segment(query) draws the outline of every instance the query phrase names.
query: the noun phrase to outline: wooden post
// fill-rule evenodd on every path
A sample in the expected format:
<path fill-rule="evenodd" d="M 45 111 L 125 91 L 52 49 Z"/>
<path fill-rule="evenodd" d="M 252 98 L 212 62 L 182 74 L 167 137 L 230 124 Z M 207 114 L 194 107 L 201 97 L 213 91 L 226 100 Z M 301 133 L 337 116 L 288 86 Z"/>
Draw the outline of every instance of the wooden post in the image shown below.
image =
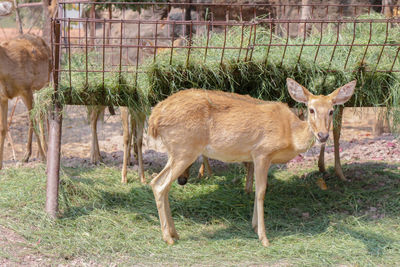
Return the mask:
<path fill-rule="evenodd" d="M 393 4 L 392 0 L 382 0 L 382 15 L 383 13 L 386 18 L 391 18 L 392 16 L 392 12 L 391 5 Z"/>
<path fill-rule="evenodd" d="M 94 50 L 94 48 L 93 46 L 95 42 L 95 26 L 96 26 L 94 21 L 91 21 L 89 25 L 90 29 L 90 40 L 89 42 L 91 46 L 91 49 L 89 50 Z M 90 10 L 89 18 L 92 20 L 96 19 L 95 18 L 95 4 L 92 4 Z"/>
<path fill-rule="evenodd" d="M 110 44 L 110 39 L 112 26 L 110 21 L 107 25 L 108 25 L 107 29 L 106 30 L 106 43 L 107 45 Z M 112 16 L 112 5 L 109 5 L 108 7 L 108 11 L 109 19 L 111 22 Z M 105 25 L 104 26 L 105 28 Z"/>
<path fill-rule="evenodd" d="M 310 18 L 311 10 L 310 1 L 308 0 L 302 0 L 301 15 L 301 20 L 306 20 Z M 307 24 L 303 22 L 304 23 L 299 23 L 298 28 L 298 35 L 299 37 L 303 36 L 305 32 L 308 34 L 310 30 L 310 24 Z"/>
<path fill-rule="evenodd" d="M 46 197 L 46 201 L 45 210 L 51 218 L 55 219 L 57 217 L 58 207 L 59 172 L 60 168 L 61 133 L 62 131 L 62 117 L 61 113 L 62 109 L 58 96 L 58 82 L 59 74 L 60 52 L 60 48 L 61 34 L 60 36 L 61 25 L 59 21 L 53 21 L 54 41 L 53 47 L 54 47 L 54 57 L 53 65 L 54 63 L 53 79 L 55 94 L 54 93 L 53 104 L 49 116 L 49 142 L 47 158 L 47 174 Z"/>
<path fill-rule="evenodd" d="M 188 21 L 192 20 L 191 15 L 192 5 L 186 5 L 184 9 L 185 11 L 184 15 L 184 19 L 182 20 Z M 190 28 L 190 24 L 186 24 L 185 28 L 184 29 L 184 35 L 187 39 L 189 36 Z M 192 0 L 186 0 L 186 3 L 191 4 L 192 2 Z"/>

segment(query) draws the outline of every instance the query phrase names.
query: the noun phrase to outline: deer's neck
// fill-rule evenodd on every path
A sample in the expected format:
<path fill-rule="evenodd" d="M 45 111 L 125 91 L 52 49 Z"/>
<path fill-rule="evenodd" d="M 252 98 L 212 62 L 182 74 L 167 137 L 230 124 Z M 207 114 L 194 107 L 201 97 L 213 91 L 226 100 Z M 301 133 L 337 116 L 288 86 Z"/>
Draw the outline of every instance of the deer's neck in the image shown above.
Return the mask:
<path fill-rule="evenodd" d="M 296 151 L 300 153 L 307 151 L 308 149 L 312 147 L 315 141 L 314 136 L 309 125 L 307 121 L 302 121 L 298 119 L 292 123 L 292 135 L 294 146 Z"/>

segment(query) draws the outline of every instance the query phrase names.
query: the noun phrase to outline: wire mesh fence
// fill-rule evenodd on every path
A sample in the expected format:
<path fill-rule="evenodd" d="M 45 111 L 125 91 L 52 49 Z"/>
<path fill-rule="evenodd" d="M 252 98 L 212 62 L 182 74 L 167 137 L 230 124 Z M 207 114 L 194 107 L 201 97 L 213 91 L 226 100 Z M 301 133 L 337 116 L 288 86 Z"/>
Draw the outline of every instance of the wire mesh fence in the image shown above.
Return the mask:
<path fill-rule="evenodd" d="M 9 40 L 22 33 L 25 34 L 33 34 L 41 36 L 43 28 L 45 25 L 45 20 L 43 14 L 43 7 L 41 2 L 35 2 L 33 3 L 23 3 L 17 4 L 17 8 L 13 8 L 11 14 L 6 14 L 9 16 L 2 16 L 0 19 L 0 40 L 5 41 Z M 9 3 L 13 5 L 11 2 L 2 2 L 3 5 Z"/>
<path fill-rule="evenodd" d="M 140 108 L 148 108 L 175 91 L 191 87 L 227 90 L 251 95 L 266 100 L 291 101 L 284 89 L 286 77 L 292 77 L 316 93 L 326 94 L 336 87 L 356 77 L 361 87 L 348 105 L 359 106 L 375 104 L 391 106 L 399 104 L 399 81 L 400 63 L 398 59 L 400 40 L 398 5 L 370 5 L 358 0 L 356 4 L 306 4 L 312 1 L 278 3 L 260 3 L 256 1 L 252 4 L 188 1 L 183 3 L 155 2 L 114 2 L 60 1 L 58 15 L 52 22 L 52 39 L 54 78 L 54 88 L 76 96 L 79 101 L 66 101 L 62 104 L 123 105 L 138 108 L 134 105 L 147 100 Z M 60 157 L 61 119 L 60 114 L 62 107 L 56 100 L 50 115 L 50 141 L 48 157 L 48 177 L 46 210 L 51 216 L 56 216 Z M 106 101 L 108 97 L 119 97 L 118 101 Z M 328 86 L 318 91 L 312 89 Z M 158 98 L 150 94 L 160 94 Z"/>
<path fill-rule="evenodd" d="M 280 64 L 295 57 L 299 63 L 303 58 L 313 58 L 313 62 L 332 70 L 345 70 L 368 63 L 368 71 L 400 72 L 397 56 L 400 43 L 398 25 L 400 20 L 397 16 L 398 6 L 365 5 L 315 4 L 310 5 L 292 4 L 224 4 L 200 3 L 159 3 L 91 2 L 61 1 L 58 21 L 62 24 L 62 40 L 61 44 L 63 57 L 61 72 L 68 72 L 71 80 L 71 72 L 86 73 L 86 82 L 89 78 L 88 73 L 101 72 L 130 72 L 135 73 L 143 71 L 144 62 L 156 62 L 160 53 L 169 54 L 169 62 L 173 61 L 176 54 L 185 54 L 189 65 L 192 53 L 202 53 L 205 61 L 210 57 L 214 61 L 218 53 L 220 64 L 235 57 L 239 60 L 252 60 L 255 53 L 261 53 L 266 63 L 271 58 L 280 58 L 275 63 Z M 385 8 L 390 10 L 390 16 L 379 15 Z M 386 56 L 393 51 L 394 55 Z"/>

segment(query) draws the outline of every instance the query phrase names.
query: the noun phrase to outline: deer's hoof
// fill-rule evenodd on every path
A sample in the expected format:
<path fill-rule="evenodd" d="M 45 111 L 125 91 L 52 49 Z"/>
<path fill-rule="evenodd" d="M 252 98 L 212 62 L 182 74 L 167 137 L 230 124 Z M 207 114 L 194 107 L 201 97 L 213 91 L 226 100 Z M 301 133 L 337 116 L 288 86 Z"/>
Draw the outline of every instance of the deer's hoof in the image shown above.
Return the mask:
<path fill-rule="evenodd" d="M 22 160 L 21 161 L 21 162 L 26 163 L 28 162 L 30 157 L 30 153 L 26 153 L 28 154 L 25 154 Z"/>
<path fill-rule="evenodd" d="M 102 162 L 102 160 L 101 156 L 96 157 L 92 156 L 91 155 L 90 162 L 90 163 L 96 165 Z"/>
<path fill-rule="evenodd" d="M 266 238 L 262 238 L 261 241 L 261 242 L 264 247 L 268 247 L 270 244 L 269 245 L 269 240 L 265 237 Z"/>
<path fill-rule="evenodd" d="M 171 237 L 176 240 L 179 240 L 180 238 L 177 232 L 175 231 L 171 233 Z"/>
<path fill-rule="evenodd" d="M 174 239 L 173 241 L 172 237 L 165 237 L 163 238 L 165 242 L 169 245 L 173 245 L 174 243 Z"/>

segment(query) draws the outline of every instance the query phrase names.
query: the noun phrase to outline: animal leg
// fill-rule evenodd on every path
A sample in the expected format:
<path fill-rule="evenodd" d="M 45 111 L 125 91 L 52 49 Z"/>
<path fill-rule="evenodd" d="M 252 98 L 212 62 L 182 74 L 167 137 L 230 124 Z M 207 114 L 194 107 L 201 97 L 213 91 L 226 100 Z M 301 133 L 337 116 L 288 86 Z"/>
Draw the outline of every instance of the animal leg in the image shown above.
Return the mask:
<path fill-rule="evenodd" d="M 269 242 L 266 236 L 265 228 L 264 215 L 264 201 L 267 184 L 267 179 L 268 171 L 270 164 L 269 160 L 264 157 L 259 157 L 254 160 L 255 179 L 256 185 L 255 201 L 252 224 L 253 228 L 257 231 L 258 236 L 263 246 L 268 246 Z"/>
<path fill-rule="evenodd" d="M 32 141 L 33 127 L 31 127 L 31 123 L 29 123 L 28 136 L 28 138 L 26 147 L 26 151 L 24 156 L 22 160 L 22 162 L 28 162 L 29 159 L 31 155 L 32 151 Z"/>
<path fill-rule="evenodd" d="M 207 172 L 208 176 L 212 176 L 212 170 L 210 165 L 209 160 L 206 156 L 202 155 L 202 158 L 203 160 L 198 172 L 198 179 L 203 178 L 204 176 L 204 172 L 206 168 Z"/>
<path fill-rule="evenodd" d="M 140 180 L 142 184 L 145 184 L 146 182 L 144 174 L 143 157 L 142 151 L 143 133 L 144 128 L 145 116 L 144 114 L 138 114 L 135 118 L 135 139 L 137 147 L 138 163 L 139 174 Z"/>
<path fill-rule="evenodd" d="M 339 145 L 340 145 L 339 141 L 342 122 L 343 110 L 343 106 L 339 106 L 339 111 L 338 111 L 336 123 L 334 122 L 333 130 L 334 142 L 334 148 L 335 168 L 335 172 L 338 177 L 342 180 L 344 181 L 348 181 L 345 177 L 343 173 L 342 167 L 340 161 Z"/>
<path fill-rule="evenodd" d="M 203 155 L 203 162 L 201 164 L 199 169 L 197 178 L 199 179 L 204 177 L 204 173 L 205 163 L 204 164 L 205 159 Z M 189 177 L 189 173 L 188 171 L 188 175 Z"/>
<path fill-rule="evenodd" d="M 47 143 L 45 134 L 44 121 L 47 120 L 47 116 L 40 116 L 40 121 L 39 125 L 40 137 L 41 142 L 43 151 L 47 154 Z"/>
<path fill-rule="evenodd" d="M 163 238 L 164 241 L 171 245 L 174 243 L 173 237 L 178 237 L 174 224 L 169 206 L 168 195 L 172 182 L 177 179 L 180 174 L 196 159 L 196 156 L 191 156 L 189 155 L 178 158 L 174 158 L 171 154 L 167 164 L 161 172 L 151 181 L 150 185 L 151 185 L 156 202 L 160 221 Z"/>
<path fill-rule="evenodd" d="M 207 168 L 207 172 L 208 176 L 212 176 L 212 170 L 210 165 L 209 160 L 207 157 L 203 156 L 202 155 L 203 159 L 203 165 L 204 163 L 206 170 Z"/>
<path fill-rule="evenodd" d="M 31 155 L 32 151 L 32 135 L 34 131 L 37 142 L 38 149 L 40 157 L 40 160 L 45 161 L 45 153 L 44 153 L 39 135 L 35 129 L 34 128 L 33 124 L 34 120 L 30 115 L 30 111 L 32 110 L 33 106 L 33 96 L 32 91 L 28 91 L 27 95 L 23 95 L 22 98 L 24 103 L 28 110 L 29 121 L 28 138 L 26 149 L 26 153 L 23 159 L 23 162 L 27 162 L 29 159 Z"/>
<path fill-rule="evenodd" d="M 7 123 L 8 103 L 8 99 L 0 99 L 0 169 L 2 169 L 3 163 L 4 143 L 7 132 Z"/>
<path fill-rule="evenodd" d="M 132 136 L 132 130 L 130 133 L 129 128 L 130 130 L 129 123 L 129 113 L 127 108 L 125 107 L 121 107 L 121 116 L 123 131 L 123 148 L 124 152 L 123 159 L 123 163 L 121 175 L 122 177 L 121 183 L 127 183 L 127 165 L 129 164 L 130 158 L 130 151 Z"/>
<path fill-rule="evenodd" d="M 319 171 L 323 173 L 325 173 L 326 172 L 324 159 L 325 145 L 326 144 L 322 144 L 320 149 L 320 153 L 318 163 Z"/>
<path fill-rule="evenodd" d="M 90 160 L 92 164 L 96 164 L 100 162 L 101 162 L 101 158 L 98 140 L 97 129 L 97 121 L 99 117 L 100 114 L 104 108 L 105 107 L 100 107 L 96 106 L 94 107 L 88 107 L 88 109 L 90 121 L 92 136 L 91 149 L 90 156 Z"/>

